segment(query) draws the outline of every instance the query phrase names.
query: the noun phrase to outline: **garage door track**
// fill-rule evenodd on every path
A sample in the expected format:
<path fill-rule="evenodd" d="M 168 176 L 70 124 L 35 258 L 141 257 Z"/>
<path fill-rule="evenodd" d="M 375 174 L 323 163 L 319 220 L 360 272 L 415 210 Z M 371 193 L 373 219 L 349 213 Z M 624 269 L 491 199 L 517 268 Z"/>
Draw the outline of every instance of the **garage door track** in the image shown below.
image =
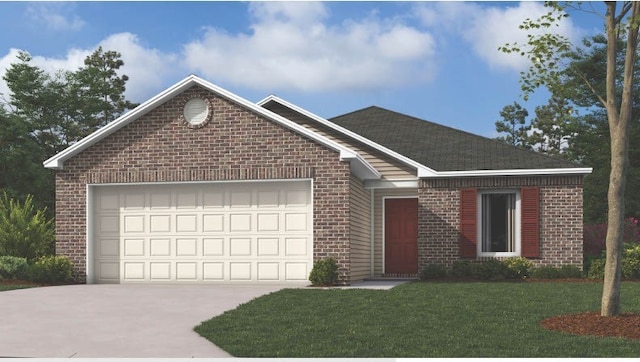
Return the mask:
<path fill-rule="evenodd" d="M 0 357 L 38 357 L 47 358 L 82 357 L 86 358 L 165 357 L 230 357 L 227 353 L 194 332 L 192 328 L 201 322 L 259 296 L 279 290 L 285 286 L 245 285 L 220 286 L 214 285 L 73 285 L 8 291 L 0 294 Z"/>

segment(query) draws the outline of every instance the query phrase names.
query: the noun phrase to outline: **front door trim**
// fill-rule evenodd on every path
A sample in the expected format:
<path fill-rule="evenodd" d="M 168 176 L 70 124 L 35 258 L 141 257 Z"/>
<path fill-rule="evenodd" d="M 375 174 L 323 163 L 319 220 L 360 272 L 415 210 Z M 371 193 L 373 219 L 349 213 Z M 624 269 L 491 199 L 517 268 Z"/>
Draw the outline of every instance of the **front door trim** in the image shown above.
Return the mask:
<path fill-rule="evenodd" d="M 382 270 L 383 276 L 386 272 L 386 232 L 385 228 L 386 224 L 386 212 L 385 207 L 387 199 L 419 199 L 418 195 L 412 196 L 411 195 L 407 196 L 383 196 L 382 199 Z M 419 218 L 418 221 L 419 224 Z"/>

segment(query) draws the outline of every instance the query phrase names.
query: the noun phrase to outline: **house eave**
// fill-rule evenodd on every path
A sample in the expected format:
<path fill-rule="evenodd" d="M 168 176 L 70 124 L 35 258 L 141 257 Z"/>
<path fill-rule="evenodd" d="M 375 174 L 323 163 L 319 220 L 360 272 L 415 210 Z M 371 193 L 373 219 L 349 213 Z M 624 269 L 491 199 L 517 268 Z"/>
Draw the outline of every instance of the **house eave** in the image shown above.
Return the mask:
<path fill-rule="evenodd" d="M 554 175 L 558 176 L 563 175 L 587 175 L 592 172 L 592 168 L 555 168 L 551 169 L 516 169 L 494 170 L 483 170 L 461 171 L 446 171 L 436 172 L 435 174 L 421 177 L 426 178 L 443 178 L 466 177 L 484 177 L 507 176 L 544 176 L 548 175 L 550 176 Z"/>

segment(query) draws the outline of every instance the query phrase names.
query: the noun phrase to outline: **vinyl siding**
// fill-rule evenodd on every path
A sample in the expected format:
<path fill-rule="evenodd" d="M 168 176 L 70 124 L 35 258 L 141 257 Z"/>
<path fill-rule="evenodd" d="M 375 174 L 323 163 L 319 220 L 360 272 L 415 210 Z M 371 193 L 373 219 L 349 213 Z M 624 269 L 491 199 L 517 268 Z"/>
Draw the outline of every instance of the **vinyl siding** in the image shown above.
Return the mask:
<path fill-rule="evenodd" d="M 334 141 L 357 152 L 379 172 L 380 172 L 384 179 L 394 180 L 401 179 L 416 179 L 416 170 L 399 162 L 368 146 L 362 143 L 352 139 L 323 125 L 319 124 L 311 119 L 292 110 L 284 106 L 272 102 L 267 104 L 266 108 L 278 114 Z"/>
<path fill-rule="evenodd" d="M 384 223 L 383 216 L 383 197 L 400 197 L 398 196 L 415 197 L 419 194 L 417 188 L 415 189 L 376 189 L 374 192 L 374 276 L 382 276 L 383 272 L 383 227 Z"/>
<path fill-rule="evenodd" d="M 371 233 L 371 210 L 370 194 L 369 190 L 364 189 L 362 183 L 357 177 L 352 174 L 350 180 L 350 251 L 351 281 L 357 281 L 371 276 L 371 241 L 370 237 Z"/>

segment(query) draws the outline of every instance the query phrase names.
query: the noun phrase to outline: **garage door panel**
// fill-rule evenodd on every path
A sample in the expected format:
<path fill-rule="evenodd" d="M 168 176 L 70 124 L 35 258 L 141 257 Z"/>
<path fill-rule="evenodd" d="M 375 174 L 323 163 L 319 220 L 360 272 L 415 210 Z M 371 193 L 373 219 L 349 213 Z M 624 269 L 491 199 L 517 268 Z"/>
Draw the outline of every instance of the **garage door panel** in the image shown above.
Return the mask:
<path fill-rule="evenodd" d="M 123 240 L 124 248 L 124 257 L 141 256 L 145 256 L 145 244 L 144 239 L 132 239 L 126 238 Z"/>
<path fill-rule="evenodd" d="M 195 184 L 96 187 L 94 193 L 94 257 L 95 281 L 100 282 L 245 282 L 258 281 L 271 282 L 306 281 L 312 264 L 312 215 L 310 182 L 288 182 Z"/>
<path fill-rule="evenodd" d="M 198 232 L 198 225 L 197 220 L 198 218 L 196 214 L 180 214 L 176 216 L 176 232 L 180 233 L 183 232 Z"/>
<path fill-rule="evenodd" d="M 169 281 L 171 278 L 171 262 L 150 262 L 150 279 L 152 280 Z"/>
<path fill-rule="evenodd" d="M 202 246 L 203 253 L 202 257 L 214 257 L 218 256 L 220 257 L 224 256 L 225 246 L 224 248 L 225 242 L 225 238 L 203 238 L 203 248 Z"/>
<path fill-rule="evenodd" d="M 145 279 L 145 262 L 139 262 L 125 261 L 123 266 L 124 272 L 124 280 L 132 280 L 141 281 Z"/>
<path fill-rule="evenodd" d="M 279 263 L 275 262 L 257 262 L 257 279 L 264 281 L 278 281 L 280 274 L 279 267 Z"/>
<path fill-rule="evenodd" d="M 225 221 L 224 214 L 203 214 L 203 232 L 207 233 L 218 232 L 224 232 L 224 223 Z"/>
<path fill-rule="evenodd" d="M 150 215 L 150 233 L 166 233 L 171 231 L 171 214 L 159 214 L 157 215 Z"/>
<path fill-rule="evenodd" d="M 251 262 L 230 262 L 230 280 L 241 281 L 247 281 L 251 280 Z"/>

